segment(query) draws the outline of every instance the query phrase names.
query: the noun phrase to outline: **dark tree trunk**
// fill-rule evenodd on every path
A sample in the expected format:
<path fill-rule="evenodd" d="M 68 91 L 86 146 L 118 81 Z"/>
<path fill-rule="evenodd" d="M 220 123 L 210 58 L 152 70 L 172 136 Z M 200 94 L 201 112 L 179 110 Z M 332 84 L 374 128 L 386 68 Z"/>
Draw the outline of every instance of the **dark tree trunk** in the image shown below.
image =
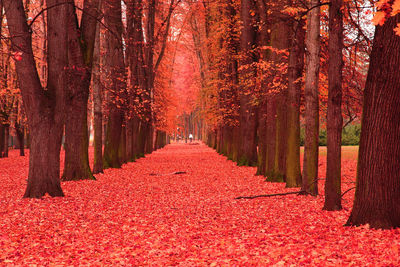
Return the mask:
<path fill-rule="evenodd" d="M 109 113 L 104 152 L 103 158 L 104 164 L 104 168 L 121 168 L 121 163 L 119 157 L 119 150 L 121 139 L 121 135 L 124 118 L 124 114 L 122 110 L 123 103 L 120 101 L 124 98 L 122 94 L 126 91 L 125 70 L 122 37 L 122 32 L 123 28 L 121 10 L 121 1 L 115 0 L 105 1 L 105 14 L 104 19 L 107 30 L 105 39 L 107 52 L 106 57 L 106 64 L 107 74 L 110 80 L 108 84 L 108 89 L 111 97 L 109 99 L 115 101 L 108 103 L 109 107 Z"/>
<path fill-rule="evenodd" d="M 14 127 L 15 129 L 18 142 L 18 146 L 20 151 L 20 156 L 25 156 L 25 152 L 24 147 L 25 147 L 24 140 L 24 127 L 20 127 L 22 126 L 16 121 Z"/>
<path fill-rule="evenodd" d="M 107 125 L 105 145 L 103 159 L 104 165 L 104 169 L 111 168 L 120 168 L 122 164 L 120 160 L 119 153 L 120 144 L 121 140 L 122 125 L 123 121 L 123 116 L 122 112 L 115 111 L 110 114 Z"/>
<path fill-rule="evenodd" d="M 361 136 L 359 151 L 356 188 L 353 209 L 346 224 L 357 226 L 367 224 L 373 228 L 387 229 L 400 227 L 400 106 L 400 73 L 398 69 L 400 62 L 400 37 L 395 34 L 394 29 L 400 21 L 400 14 L 387 19 L 384 25 L 376 27 L 368 74 L 364 94 Z"/>
<path fill-rule="evenodd" d="M 33 56 L 31 35 L 26 20 L 23 4 L 22 0 L 3 0 L 12 43 L 12 51 L 22 51 L 22 59 L 16 62 L 16 70 L 24 104 L 31 136 L 31 146 L 29 164 L 28 182 L 24 197 L 39 198 L 47 193 L 52 196 L 63 196 L 60 181 L 60 150 L 65 110 L 65 97 L 66 79 L 65 70 L 67 66 L 67 31 L 65 25 L 67 25 L 67 5 L 59 5 L 65 1 L 59 0 L 48 0 L 47 5 L 55 7 L 48 10 L 47 16 L 48 24 L 48 65 L 49 69 L 47 86 L 47 90 L 43 90 L 36 68 L 36 64 Z"/>
<path fill-rule="evenodd" d="M 298 80 L 302 77 L 304 66 L 304 52 L 305 54 L 304 46 L 305 32 L 304 28 L 305 20 L 301 20 L 293 23 L 293 31 L 289 56 L 288 75 L 288 94 L 287 117 L 288 115 L 287 133 L 288 137 L 287 142 L 286 178 L 286 187 L 297 187 L 301 186 L 300 150 L 300 95 L 302 83 Z"/>
<path fill-rule="evenodd" d="M 323 209 L 333 211 L 342 209 L 341 202 L 341 141 L 343 121 L 342 116 L 342 79 L 343 57 L 342 51 L 343 47 L 343 21 L 341 8 L 343 4 L 343 0 L 332 0 L 329 10 L 329 63 L 328 84 L 329 82 L 328 93 L 327 120 L 327 162 L 325 188 L 325 203 Z"/>
<path fill-rule="evenodd" d="M 319 71 L 320 31 L 320 13 L 319 0 L 310 0 L 309 7 L 315 7 L 308 14 L 306 44 L 307 51 L 306 56 L 305 92 L 305 139 L 304 150 L 303 173 L 302 191 L 313 196 L 318 195 L 318 158 L 319 118 L 319 102 L 318 89 Z"/>
<path fill-rule="evenodd" d="M 127 162 L 134 162 L 135 160 L 135 154 L 134 145 L 136 140 L 134 138 L 134 119 L 130 118 L 132 119 L 128 119 L 126 127 L 126 154 Z"/>
<path fill-rule="evenodd" d="M 4 124 L 0 123 L 0 158 L 2 158 L 4 156 L 3 153 L 5 145 L 5 128 Z"/>
<path fill-rule="evenodd" d="M 257 145 L 256 141 L 257 131 L 257 109 L 252 100 L 253 100 L 254 84 L 247 84 L 249 81 L 254 81 L 255 71 L 250 65 L 255 62 L 255 56 L 252 50 L 254 49 L 256 38 L 256 33 L 254 19 L 251 13 L 255 11 L 255 6 L 253 0 L 242 0 L 241 11 L 241 17 L 243 24 L 241 36 L 241 47 L 243 55 L 242 56 L 241 65 L 246 67 L 240 73 L 241 84 L 240 97 L 240 115 L 239 119 L 240 123 L 240 141 L 239 158 L 238 165 L 257 166 Z"/>
<path fill-rule="evenodd" d="M 119 159 L 121 163 L 122 164 L 123 164 L 127 163 L 126 150 L 126 125 L 124 121 L 123 124 L 121 131 L 121 135 L 119 151 Z"/>
<path fill-rule="evenodd" d="M 3 155 L 4 157 L 8 157 L 9 147 L 9 132 L 10 126 L 8 123 L 4 125 L 4 146 Z"/>
<path fill-rule="evenodd" d="M 95 179 L 90 169 L 88 153 L 89 138 L 87 128 L 87 106 L 88 102 L 92 68 L 94 46 L 98 12 L 99 0 L 84 0 L 84 11 L 82 15 L 81 27 L 79 28 L 77 15 L 72 0 L 69 6 L 68 38 L 69 62 L 69 71 L 68 84 L 71 89 L 69 95 L 67 95 L 67 108 L 65 126 L 65 154 L 64 171 L 62 176 L 62 180 L 66 181 L 88 179 Z"/>

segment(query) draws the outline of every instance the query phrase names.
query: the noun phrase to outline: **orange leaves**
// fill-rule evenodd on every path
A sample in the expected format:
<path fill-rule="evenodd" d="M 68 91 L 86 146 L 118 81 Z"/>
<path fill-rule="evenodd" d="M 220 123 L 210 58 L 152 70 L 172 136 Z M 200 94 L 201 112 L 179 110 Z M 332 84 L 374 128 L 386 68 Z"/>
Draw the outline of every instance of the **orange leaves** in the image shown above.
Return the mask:
<path fill-rule="evenodd" d="M 391 16 L 395 16 L 400 13 L 400 0 L 394 0 L 393 2 L 388 0 L 380 0 L 374 5 L 377 9 L 372 20 L 373 24 L 382 26 L 385 22 L 387 18 Z M 398 23 L 396 28 L 394 28 L 395 33 L 400 36 L 400 23 L 399 25 Z"/>

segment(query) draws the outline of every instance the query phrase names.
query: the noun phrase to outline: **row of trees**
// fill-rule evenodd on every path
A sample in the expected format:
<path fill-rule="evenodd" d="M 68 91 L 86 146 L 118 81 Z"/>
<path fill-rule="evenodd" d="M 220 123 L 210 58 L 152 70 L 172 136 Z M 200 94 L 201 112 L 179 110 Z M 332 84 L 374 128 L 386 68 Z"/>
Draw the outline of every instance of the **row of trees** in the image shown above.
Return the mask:
<path fill-rule="evenodd" d="M 20 90 L 30 136 L 30 161 L 28 183 L 24 197 L 40 197 L 47 193 L 52 196 L 63 196 L 60 181 L 60 149 L 64 134 L 65 163 L 61 180 L 65 181 L 87 179 L 95 179 L 93 174 L 102 172 L 104 168 L 117 168 L 128 161 L 132 161 L 165 145 L 167 141 L 166 131 L 169 126 L 168 102 L 163 102 L 164 91 L 155 89 L 155 83 L 162 84 L 168 77 L 163 76 L 157 77 L 158 71 L 166 68 L 162 60 L 167 46 L 172 15 L 180 0 L 168 2 L 142 1 L 93 0 L 75 1 L 54 0 L 40 1 L 4 0 L 0 9 L 5 11 L 6 23 L 5 30 L 2 34 L 10 63 L 1 66 L 11 66 L 18 77 L 15 87 L 15 99 L 21 99 L 18 90 Z M 89 138 L 88 129 L 88 106 L 90 95 L 93 106 L 94 148 L 94 169 L 90 170 L 88 155 Z M 4 95 L 7 104 L 14 108 L 19 106 L 15 100 L 10 101 L 12 94 L 7 91 Z M 10 121 L 6 117 L 2 122 L 2 128 Z M 11 78 L 5 77 L 5 81 L 11 82 Z M 8 110 L 6 114 L 16 114 Z M 6 90 L 10 90 L 10 86 L 5 86 Z"/>
<path fill-rule="evenodd" d="M 344 116 L 345 125 L 361 118 L 362 89 L 365 84 L 360 151 L 355 203 L 347 225 L 369 224 L 373 227 L 388 228 L 400 226 L 398 203 L 399 177 L 398 164 L 399 126 L 397 117 L 398 97 L 393 95 L 398 85 L 396 66 L 399 54 L 399 39 L 394 30 L 399 17 L 393 10 L 393 1 L 378 1 L 379 17 L 388 21 L 377 26 L 373 43 L 369 37 L 365 10 L 373 10 L 362 1 L 351 1 L 333 0 L 325 3 L 318 0 L 302 1 L 229 0 L 197 3 L 204 12 L 193 14 L 192 23 L 196 24 L 193 31 L 193 41 L 200 67 L 202 101 L 198 105 L 208 128 L 206 142 L 220 152 L 241 165 L 257 166 L 257 173 L 266 177 L 269 182 L 285 182 L 287 187 L 301 187 L 300 194 L 318 195 L 318 135 L 321 120 L 327 130 L 327 163 L 324 210 L 341 210 L 341 137 Z M 305 128 L 303 170 L 300 169 L 300 124 L 302 120 Z M 367 64 L 371 53 L 369 70 Z"/>

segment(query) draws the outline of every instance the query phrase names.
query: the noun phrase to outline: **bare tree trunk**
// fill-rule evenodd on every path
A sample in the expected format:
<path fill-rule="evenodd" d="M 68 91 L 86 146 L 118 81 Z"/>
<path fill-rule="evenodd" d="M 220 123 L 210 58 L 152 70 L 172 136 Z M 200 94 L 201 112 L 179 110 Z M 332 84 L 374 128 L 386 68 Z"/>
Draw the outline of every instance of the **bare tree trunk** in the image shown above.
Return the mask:
<path fill-rule="evenodd" d="M 116 101 L 109 104 L 110 110 L 108 120 L 105 145 L 103 158 L 104 168 L 121 168 L 121 163 L 119 159 L 119 150 L 121 139 L 122 126 L 124 118 L 124 114 L 122 109 L 123 103 L 119 102 L 124 98 L 121 94 L 126 90 L 125 71 L 122 37 L 123 24 L 122 24 L 121 1 L 115 0 L 107 0 L 105 3 L 105 24 L 107 28 L 106 35 L 106 47 L 107 51 L 106 58 L 106 64 L 107 74 L 110 79 L 108 89 L 110 93 L 113 97 L 110 98 Z"/>
<path fill-rule="evenodd" d="M 13 51 L 22 53 L 22 59 L 16 62 L 17 73 L 31 135 L 31 146 L 29 164 L 28 182 L 24 197 L 39 198 L 47 193 L 52 196 L 63 196 L 60 181 L 60 150 L 65 110 L 65 97 L 66 79 L 65 70 L 67 66 L 67 31 L 65 25 L 67 25 L 67 6 L 60 4 L 63 0 L 48 0 L 48 6 L 58 5 L 48 11 L 48 62 L 49 70 L 47 91 L 42 89 L 33 55 L 31 35 L 27 24 L 22 0 L 3 0 L 9 29 L 11 37 Z"/>
<path fill-rule="evenodd" d="M 257 166 L 257 145 L 256 141 L 257 131 L 257 109 L 252 100 L 254 88 L 254 84 L 246 84 L 254 80 L 255 70 L 251 65 L 255 60 L 255 56 L 252 51 L 254 47 L 256 39 L 256 33 L 254 21 L 254 17 L 250 14 L 256 9 L 253 0 L 242 0 L 241 11 L 241 17 L 243 24 L 241 35 L 241 39 L 242 59 L 240 63 L 242 66 L 246 66 L 240 73 L 241 80 L 240 101 L 240 141 L 239 158 L 238 165 Z"/>
<path fill-rule="evenodd" d="M 100 25 L 98 22 L 96 29 L 96 36 L 93 59 L 93 73 L 92 77 L 93 97 L 94 121 L 94 155 L 93 174 L 103 173 L 103 158 L 102 154 L 103 146 L 102 138 L 103 134 L 103 122 L 102 97 L 103 93 L 101 81 L 100 55 L 100 46 L 101 42 L 100 29 Z"/>
<path fill-rule="evenodd" d="M 67 108 L 65 126 L 65 156 L 64 171 L 61 179 L 65 181 L 88 179 L 95 179 L 90 169 L 88 153 L 89 138 L 88 134 L 87 109 L 92 68 L 95 37 L 98 13 L 99 0 L 84 0 L 84 10 L 82 17 L 81 27 L 79 27 L 78 20 L 74 5 L 74 1 L 71 1 L 69 7 L 69 18 L 68 29 L 69 71 L 68 84 L 71 89 L 70 93 L 67 97 Z"/>
<path fill-rule="evenodd" d="M 328 93 L 327 122 L 327 163 L 325 187 L 325 203 L 323 209 L 331 211 L 342 209 L 341 200 L 341 141 L 343 121 L 342 114 L 342 79 L 343 57 L 342 51 L 343 47 L 343 17 L 341 9 L 343 5 L 343 0 L 332 0 L 329 10 L 329 67 L 328 80 L 329 84 Z"/>
<path fill-rule="evenodd" d="M 286 178 L 286 187 L 297 187 L 301 186 L 300 150 L 300 101 L 301 83 L 299 79 L 302 77 L 304 66 L 304 54 L 305 52 L 304 47 L 305 31 L 303 28 L 306 21 L 302 20 L 293 23 L 293 29 L 290 52 L 289 53 L 288 78 L 288 102 L 287 109 L 288 116 L 287 133 L 288 137 L 287 142 Z"/>
<path fill-rule="evenodd" d="M 304 150 L 303 173 L 302 191 L 306 193 L 314 196 L 318 195 L 318 149 L 319 127 L 319 100 L 318 91 L 319 69 L 320 33 L 320 0 L 310 0 L 309 7 L 314 7 L 308 12 L 307 24 L 306 49 L 307 47 L 306 57 L 305 92 L 305 139 Z"/>
<path fill-rule="evenodd" d="M 370 57 L 370 64 L 364 94 L 361 135 L 358 160 L 356 188 L 353 209 L 346 224 L 356 226 L 367 224 L 373 228 L 387 229 L 400 227 L 400 108 L 400 73 L 398 69 L 400 62 L 400 44 L 399 39 L 394 30 L 400 21 L 400 15 L 388 18 L 383 26 L 376 27 L 372 51 Z"/>
<path fill-rule="evenodd" d="M 4 125 L 4 148 L 3 155 L 4 157 L 8 157 L 9 147 L 9 130 L 10 126 L 8 123 Z"/>

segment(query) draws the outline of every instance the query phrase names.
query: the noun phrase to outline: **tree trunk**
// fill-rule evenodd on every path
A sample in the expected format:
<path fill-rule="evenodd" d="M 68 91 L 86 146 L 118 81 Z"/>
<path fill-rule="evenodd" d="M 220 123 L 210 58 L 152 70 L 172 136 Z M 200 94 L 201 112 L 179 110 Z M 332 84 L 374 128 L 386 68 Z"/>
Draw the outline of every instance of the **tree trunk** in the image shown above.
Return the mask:
<path fill-rule="evenodd" d="M 9 130 L 10 126 L 8 123 L 4 125 L 4 146 L 3 155 L 4 157 L 8 157 L 9 145 Z"/>
<path fill-rule="evenodd" d="M 20 127 L 22 126 L 16 121 L 14 127 L 15 129 L 18 142 L 18 146 L 20 151 L 20 156 L 25 156 L 25 152 L 24 147 L 25 147 L 24 140 L 24 127 Z"/>
<path fill-rule="evenodd" d="M 102 156 L 103 144 L 102 140 L 103 136 L 103 124 L 102 95 L 101 75 L 100 62 L 100 46 L 101 42 L 100 37 L 100 24 L 97 24 L 96 31 L 96 36 L 93 59 L 93 74 L 92 78 L 93 96 L 93 102 L 94 118 L 93 122 L 94 130 L 94 155 L 93 174 L 103 173 L 103 158 Z"/>
<path fill-rule="evenodd" d="M 110 80 L 107 88 L 113 101 L 109 103 L 109 114 L 104 152 L 103 158 L 104 164 L 104 168 L 121 168 L 121 163 L 119 157 L 119 150 L 121 139 L 122 126 L 124 118 L 124 114 L 122 110 L 123 103 L 122 101 L 124 97 L 121 94 L 126 91 L 125 70 L 122 37 L 123 24 L 122 24 L 121 1 L 115 0 L 109 0 L 105 2 L 105 14 L 104 19 L 107 30 L 105 38 L 106 42 L 106 48 L 107 52 L 106 57 L 106 63 L 107 75 Z"/>
<path fill-rule="evenodd" d="M 318 89 L 319 71 L 320 31 L 320 13 L 319 0 L 310 0 L 309 7 L 313 7 L 309 12 L 307 18 L 307 25 L 306 48 L 307 48 L 306 59 L 305 90 L 305 139 L 304 150 L 303 173 L 302 191 L 308 194 L 315 196 L 318 195 L 318 149 L 319 127 L 319 104 Z"/>
<path fill-rule="evenodd" d="M 305 23 L 304 19 L 293 23 L 293 30 L 290 50 L 289 54 L 288 77 L 288 95 L 287 102 L 288 100 L 287 111 L 288 120 L 287 129 L 287 149 L 286 172 L 286 186 L 288 188 L 301 186 L 300 150 L 300 102 L 301 82 L 298 80 L 302 77 L 304 65 L 304 45 L 305 31 L 303 28 Z"/>
<path fill-rule="evenodd" d="M 325 203 L 323 209 L 333 211 L 342 209 L 341 202 L 341 141 L 343 121 L 342 114 L 342 79 L 343 57 L 342 51 L 343 47 L 343 21 L 341 8 L 343 4 L 343 0 L 332 0 L 329 10 L 329 52 L 328 95 L 327 118 L 327 162 L 325 188 Z"/>
<path fill-rule="evenodd" d="M 255 29 L 254 18 L 251 13 L 255 11 L 255 6 L 253 0 L 242 0 L 241 11 L 241 17 L 243 24 L 241 36 L 241 47 L 243 55 L 242 54 L 241 66 L 246 66 L 240 73 L 241 84 L 240 97 L 240 113 L 239 117 L 240 125 L 240 140 L 239 159 L 238 164 L 248 166 L 257 166 L 257 145 L 256 141 L 257 131 L 257 109 L 252 100 L 253 100 L 254 84 L 247 84 L 249 81 L 254 81 L 255 71 L 251 65 L 256 60 L 253 51 L 256 39 L 256 33 Z"/>
<path fill-rule="evenodd" d="M 87 106 L 88 102 L 91 77 L 94 47 L 98 12 L 99 0 L 84 0 L 84 11 L 82 15 L 81 27 L 79 28 L 77 15 L 72 0 L 69 6 L 68 38 L 69 62 L 69 73 L 68 84 L 71 89 L 70 93 L 67 97 L 67 108 L 65 126 L 65 154 L 64 171 L 62 176 L 62 180 L 67 181 L 89 179 L 95 179 L 90 169 L 88 153 L 89 139 L 87 128 Z"/>
<path fill-rule="evenodd" d="M 388 18 L 383 26 L 377 26 L 370 58 L 370 64 L 364 94 L 361 136 L 359 151 L 356 188 L 353 209 L 346 224 L 356 226 L 367 224 L 373 228 L 387 229 L 400 227 L 400 108 L 400 73 L 398 69 L 400 62 L 400 37 L 395 34 L 394 29 L 400 21 L 400 15 Z"/>
<path fill-rule="evenodd" d="M 27 24 L 22 0 L 3 0 L 5 8 L 8 26 L 10 33 L 13 51 L 22 53 L 22 59 L 16 62 L 16 70 L 24 104 L 31 136 L 31 148 L 30 152 L 28 182 L 24 197 L 39 198 L 47 193 L 53 196 L 63 196 L 60 181 L 60 150 L 65 110 L 65 99 L 67 56 L 67 15 L 67 5 L 59 5 L 65 1 L 59 0 L 48 0 L 47 5 L 55 7 L 48 10 L 47 14 L 48 26 L 48 65 L 49 69 L 47 87 L 44 91 L 41 85 L 33 55 L 31 35 Z"/>
<path fill-rule="evenodd" d="M 3 153 L 5 145 L 5 128 L 4 124 L 0 123 L 0 158 L 2 158 L 4 156 Z"/>

